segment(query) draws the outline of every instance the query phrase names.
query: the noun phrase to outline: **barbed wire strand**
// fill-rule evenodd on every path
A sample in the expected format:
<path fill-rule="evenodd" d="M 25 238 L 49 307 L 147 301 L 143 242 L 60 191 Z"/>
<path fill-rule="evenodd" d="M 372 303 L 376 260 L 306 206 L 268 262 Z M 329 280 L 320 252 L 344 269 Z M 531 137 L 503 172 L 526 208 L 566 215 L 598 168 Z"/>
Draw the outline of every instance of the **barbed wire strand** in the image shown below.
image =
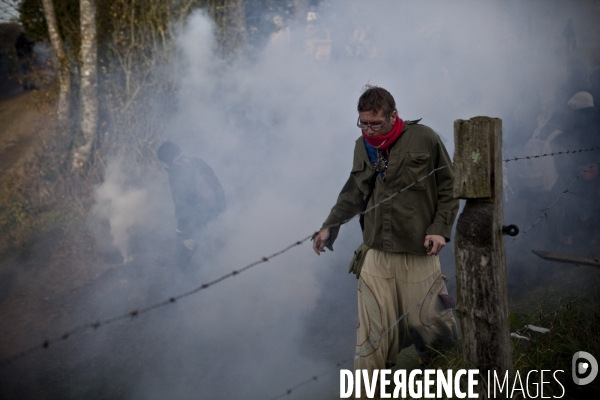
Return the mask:
<path fill-rule="evenodd" d="M 600 162 L 600 161 L 596 161 L 587 168 L 581 171 L 570 183 L 565 190 L 557 194 L 554 194 L 556 197 L 553 202 L 546 207 L 544 209 L 540 210 L 540 214 L 536 220 L 527 228 L 520 233 L 523 235 L 525 234 L 542 220 L 548 218 L 548 212 L 558 201 L 562 196 L 569 193 L 575 194 L 569 190 L 573 184 L 587 172 L 591 170 L 596 167 Z M 512 242 L 515 242 L 520 236 L 512 238 Z"/>
<path fill-rule="evenodd" d="M 337 363 L 335 368 L 332 369 L 323 374 L 301 382 L 285 392 L 277 396 L 270 399 L 271 400 L 275 400 L 291 395 L 294 390 L 310 383 L 318 381 L 318 377 L 324 376 L 339 368 L 340 366 L 349 362 L 349 360 L 344 360 Z M 526 326 L 534 324 L 544 319 L 560 310 L 561 308 L 566 307 L 584 297 L 595 289 L 600 288 L 599 284 L 580 296 L 566 303 L 561 305 L 553 311 L 528 324 L 525 325 L 520 329 L 512 333 L 519 335 L 529 328 Z M 371 342 L 371 344 L 380 342 L 383 338 L 386 335 L 403 319 L 413 310 L 421 305 L 422 301 L 421 300 L 407 311 L 393 324 L 375 341 Z M 445 284 L 449 282 L 457 276 L 455 275 L 452 277 L 445 280 Z M 361 354 L 357 353 L 354 358 L 355 359 L 361 356 Z"/>
<path fill-rule="evenodd" d="M 387 330 L 383 332 L 377 340 L 369 341 L 369 342 L 372 346 L 377 345 L 379 344 L 385 335 L 386 335 L 398 324 L 412 311 L 416 308 L 421 306 L 423 300 L 421 300 L 400 316 Z M 359 352 L 355 354 L 354 358 L 355 360 L 359 358 L 364 355 L 364 352 Z"/>
<path fill-rule="evenodd" d="M 336 367 L 323 374 L 303 381 L 297 384 L 291 388 L 280 394 L 274 397 L 269 400 L 276 400 L 281 398 L 287 396 L 291 395 L 294 390 L 300 387 L 308 384 L 314 382 L 318 381 L 317 377 L 323 376 L 328 374 L 338 369 L 342 365 L 347 363 L 352 360 L 344 360 L 336 363 Z M 380 335 L 378 339 L 369 342 L 373 346 L 378 345 L 385 336 L 393 329 L 412 311 L 416 308 L 421 306 L 424 299 L 422 299 L 404 313 Z M 353 358 L 354 360 L 364 355 L 364 351 L 358 351 Z M 444 280 L 444 284 L 446 284 L 452 280 L 457 276 L 455 275 L 450 278 Z"/>
<path fill-rule="evenodd" d="M 344 360 L 339 362 L 338 362 L 334 368 L 330 369 L 323 373 L 314 376 L 293 386 L 285 392 L 275 397 L 271 398 L 271 400 L 275 400 L 291 395 L 293 391 L 301 387 L 311 383 L 316 382 L 321 378 L 328 375 L 337 370 L 343 365 L 350 362 L 352 360 Z"/>
<path fill-rule="evenodd" d="M 403 319 L 413 310 L 421 304 L 421 301 L 417 303 L 407 311 L 401 315 L 399 319 L 393 324 L 376 340 L 370 341 L 370 343 L 372 346 L 379 343 L 387 333 L 388 333 Z M 280 399 L 280 398 L 291 395 L 294 390 L 309 383 L 315 382 L 318 380 L 313 378 L 314 379 L 308 379 L 296 385 L 277 396 L 270 399 L 273 400 Z M 327 372 L 330 373 L 338 369 L 342 365 L 351 361 L 346 359 L 344 362 L 340 362 L 336 363 L 336 367 Z M 354 360 L 362 356 L 361 352 L 357 352 L 353 358 Z"/>
<path fill-rule="evenodd" d="M 539 155 L 519 157 L 510 158 L 502 160 L 504 162 L 516 161 L 521 160 L 528 160 L 557 155 L 576 154 L 580 153 L 585 152 L 600 150 L 600 147 L 591 147 L 593 148 L 574 150 L 568 150 L 550 153 L 547 153 Z"/>
<path fill-rule="evenodd" d="M 172 297 L 168 299 L 143 308 L 133 310 L 124 314 L 91 323 L 86 323 L 78 326 L 62 334 L 51 339 L 47 339 L 42 343 L 32 347 L 0 361 L 0 366 L 9 364 L 15 361 L 41 349 L 46 349 L 55 344 L 67 340 L 79 332 L 91 329 L 95 331 L 101 327 L 120 321 L 131 319 L 132 320 L 141 315 L 160 308 L 173 304 L 179 300 L 197 293 L 223 281 L 248 270 L 260 264 L 265 263 L 276 257 L 281 255 L 293 248 L 301 245 L 313 237 L 317 231 L 272 254 L 264 257 L 241 268 L 233 271 L 209 282 L 203 284 L 191 290 Z M 329 225 L 321 229 L 336 227 L 351 221 L 356 218 L 369 212 L 425 179 L 437 172 L 450 166 L 448 164 L 434 169 L 424 176 L 412 183 L 399 190 L 358 214 L 339 223 Z M 545 208 L 539 218 L 528 228 L 521 233 L 525 234 L 530 229 L 538 223 L 547 212 L 557 201 L 558 201 L 558 197 L 550 206 Z M 597 149 L 597 148 L 551 153 L 551 155 L 558 154 L 572 154 L 584 151 L 589 151 Z M 559 197 L 568 192 L 569 187 L 582 175 L 583 171 L 572 181 L 567 190 L 560 194 Z M 547 156 L 545 155 L 527 156 L 530 158 L 535 158 Z M 510 159 L 509 160 L 527 159 L 527 157 Z"/>
<path fill-rule="evenodd" d="M 47 339 L 42 343 L 32 347 L 0 361 L 0 366 L 6 365 L 42 349 L 47 349 L 52 345 L 63 342 L 79 332 L 90 330 L 95 331 L 101 327 L 120 321 L 129 320 L 133 320 L 141 315 L 160 308 L 176 303 L 177 301 L 190 296 L 217 284 L 225 280 L 238 275 L 256 266 L 267 262 L 274 258 L 279 256 L 311 239 L 316 234 L 314 233 L 303 238 L 268 256 L 263 257 L 259 260 L 253 262 L 239 269 L 230 272 L 209 282 L 203 284 L 193 289 L 171 297 L 166 300 L 116 316 L 95 322 L 82 324 L 62 334 L 51 339 Z M 416 184 L 429 177 L 436 172 L 448 167 L 447 165 L 434 169 L 426 175 L 416 181 L 387 197 L 364 211 L 353 216 L 341 222 L 327 226 L 321 229 L 336 227 L 351 221 L 373 210 Z"/>

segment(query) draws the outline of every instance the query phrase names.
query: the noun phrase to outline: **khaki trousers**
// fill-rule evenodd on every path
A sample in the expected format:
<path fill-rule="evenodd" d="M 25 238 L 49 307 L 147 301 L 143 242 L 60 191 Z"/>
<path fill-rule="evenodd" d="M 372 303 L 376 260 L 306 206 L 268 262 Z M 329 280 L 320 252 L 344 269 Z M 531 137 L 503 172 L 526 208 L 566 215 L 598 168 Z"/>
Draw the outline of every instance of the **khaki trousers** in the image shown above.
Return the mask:
<path fill-rule="evenodd" d="M 439 340 L 447 340 L 452 341 L 458 339 L 456 323 L 452 310 L 445 306 L 438 294 L 447 294 L 441 270 L 438 256 L 416 255 L 405 253 L 391 253 L 370 248 L 366 253 L 358 284 L 358 305 L 359 323 L 357 330 L 356 355 L 354 365 L 355 369 L 367 369 L 371 377 L 374 370 L 387 368 L 391 365 L 395 365 L 399 352 L 414 343 L 418 353 L 425 353 L 427 345 L 431 345 Z M 404 313 L 408 313 L 397 325 L 396 322 Z"/>

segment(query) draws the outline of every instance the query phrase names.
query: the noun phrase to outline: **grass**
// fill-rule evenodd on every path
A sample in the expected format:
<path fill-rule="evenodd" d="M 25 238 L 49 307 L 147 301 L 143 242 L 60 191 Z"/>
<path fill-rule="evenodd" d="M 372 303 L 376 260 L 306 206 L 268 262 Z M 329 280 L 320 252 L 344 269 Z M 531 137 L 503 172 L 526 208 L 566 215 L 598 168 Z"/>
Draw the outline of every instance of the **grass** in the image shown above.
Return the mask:
<path fill-rule="evenodd" d="M 86 174 L 75 174 L 69 171 L 69 152 L 71 141 L 66 130 L 56 129 L 50 117 L 48 122 L 38 134 L 38 139 L 32 143 L 33 149 L 32 156 L 21 160 L 8 171 L 4 172 L 0 186 L 0 277 L 9 271 L 36 268 L 38 275 L 42 273 L 54 276 L 51 282 L 45 282 L 57 290 L 85 283 L 95 275 L 94 262 L 97 256 L 92 235 L 86 225 L 87 215 L 93 203 L 93 192 L 94 184 L 100 181 L 99 174 L 93 169 Z"/>
<path fill-rule="evenodd" d="M 515 333 L 518 329 L 521 335 L 530 339 L 511 339 L 511 353 L 514 372 L 518 371 L 524 386 L 527 373 L 534 370 L 564 370 L 556 375 L 564 388 L 549 374 L 545 374 L 544 396 L 560 396 L 565 391 L 563 399 L 573 399 L 588 398 L 593 394 L 600 393 L 600 378 L 586 386 L 579 386 L 574 383 L 571 376 L 571 364 L 573 355 L 579 351 L 586 351 L 596 356 L 600 355 L 600 297 L 592 291 L 588 296 L 579 299 L 575 296 L 562 298 L 560 307 L 549 309 L 539 307 L 535 310 L 510 314 L 510 331 Z M 468 367 L 467 362 L 462 353 L 461 344 L 453 348 L 437 351 L 430 368 L 455 370 Z M 526 323 L 551 329 L 545 334 L 523 329 Z M 532 378 L 539 380 L 539 374 L 532 374 Z M 515 398 L 521 395 L 521 391 L 515 391 Z M 514 377 L 508 380 L 512 388 Z M 532 386 L 532 398 L 535 393 Z"/>
<path fill-rule="evenodd" d="M 525 331 L 524 334 L 532 338 L 528 340 L 513 340 L 512 352 L 515 370 L 519 370 L 522 374 L 532 370 L 556 370 L 560 369 L 564 370 L 562 382 L 565 387 L 566 394 L 565 398 L 581 398 L 592 391 L 599 392 L 600 386 L 597 380 L 588 386 L 581 386 L 575 385 L 571 378 L 571 364 L 573 355 L 579 351 L 586 351 L 596 356 L 600 355 L 600 297 L 584 298 L 572 303 L 567 303 L 556 312 L 547 314 L 545 310 L 539 309 L 538 315 L 542 314 L 536 325 L 546 327 L 551 330 L 546 334 Z M 511 330 L 517 327 L 536 315 L 514 315 L 515 324 L 511 326 Z M 553 379 L 547 392 L 553 396 L 560 396 L 562 389 Z"/>

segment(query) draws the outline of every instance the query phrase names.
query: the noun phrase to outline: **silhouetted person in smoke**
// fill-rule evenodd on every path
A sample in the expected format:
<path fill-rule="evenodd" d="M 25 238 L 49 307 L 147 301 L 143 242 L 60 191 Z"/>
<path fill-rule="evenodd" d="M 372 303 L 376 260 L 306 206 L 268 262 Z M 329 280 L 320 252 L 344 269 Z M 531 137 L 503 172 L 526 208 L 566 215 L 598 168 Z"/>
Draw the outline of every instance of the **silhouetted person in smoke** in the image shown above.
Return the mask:
<path fill-rule="evenodd" d="M 198 236 L 207 223 L 224 211 L 226 207 L 225 198 L 222 186 L 211 168 L 201 159 L 187 157 L 181 154 L 181 150 L 177 144 L 167 141 L 161 145 L 157 151 L 159 160 L 165 163 L 169 178 L 169 183 L 175 206 L 175 213 L 177 220 L 177 263 L 182 269 L 187 267 L 198 246 Z"/>
<path fill-rule="evenodd" d="M 598 175 L 600 154 L 596 151 L 582 153 L 571 158 L 572 163 L 568 172 L 570 180 L 580 176 L 569 189 L 573 194 L 565 211 L 565 217 L 563 234 L 564 238 L 564 244 L 571 245 L 597 245 L 597 239 L 594 231 L 598 225 L 600 197 L 600 179 Z M 570 140 L 572 144 L 572 149 L 588 149 L 600 146 L 600 122 L 597 108 L 594 103 L 595 99 L 589 92 L 579 92 L 569 100 L 568 105 L 571 110 L 570 121 L 567 128 Z"/>
<path fill-rule="evenodd" d="M 31 62 L 32 64 L 33 51 L 34 43 L 27 38 L 24 33 L 21 33 L 17 39 L 15 43 L 15 47 L 18 59 L 20 64 L 22 76 L 22 85 L 25 90 L 33 89 L 33 86 L 30 82 Z"/>
<path fill-rule="evenodd" d="M 558 241 L 567 246 L 589 244 L 594 218 L 598 213 L 598 183 L 600 179 L 596 178 L 597 169 L 591 165 L 600 159 L 600 153 L 587 151 L 566 157 L 548 157 L 527 161 L 518 171 L 521 183 L 520 196 L 526 203 L 526 215 L 539 215 L 548 204 L 547 195 L 558 193 L 570 185 L 569 194 L 559 206 L 563 208 L 564 219 L 555 223 L 553 218 L 549 220 L 551 228 L 538 235 L 540 245 L 544 246 Z M 533 136 L 524 147 L 524 154 L 535 154 L 556 153 L 600 146 L 597 110 L 592 95 L 588 92 L 580 91 L 571 97 L 564 105 L 544 104 L 543 111 L 538 118 L 538 127 L 534 132 Z M 581 174 L 575 182 L 572 181 Z"/>
<path fill-rule="evenodd" d="M 588 76 L 587 81 L 588 86 L 589 90 L 588 91 L 592 96 L 594 102 L 594 106 L 597 114 L 600 107 L 600 70 L 595 70 Z"/>
<path fill-rule="evenodd" d="M 573 24 L 573 20 L 569 19 L 567 23 L 567 25 L 563 31 L 563 36 L 565 37 L 567 44 L 567 51 L 570 51 L 575 50 L 576 46 L 576 38 L 574 29 Z"/>

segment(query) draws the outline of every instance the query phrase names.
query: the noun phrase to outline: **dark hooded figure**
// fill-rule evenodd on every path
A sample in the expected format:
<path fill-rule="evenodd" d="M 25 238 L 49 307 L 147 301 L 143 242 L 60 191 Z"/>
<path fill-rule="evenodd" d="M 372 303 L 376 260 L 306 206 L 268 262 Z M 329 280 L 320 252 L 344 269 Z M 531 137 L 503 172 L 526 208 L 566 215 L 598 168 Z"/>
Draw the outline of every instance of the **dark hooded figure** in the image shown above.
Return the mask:
<path fill-rule="evenodd" d="M 157 151 L 158 159 L 166 164 L 166 169 L 168 173 L 170 187 L 174 202 L 177 221 L 177 236 L 178 264 L 182 269 L 187 267 L 198 245 L 198 236 L 207 223 L 225 210 L 226 206 L 223 188 L 209 165 L 199 158 L 192 158 L 182 155 L 179 146 L 172 142 L 164 142 Z"/>
<path fill-rule="evenodd" d="M 598 176 L 600 157 L 597 151 L 584 151 L 575 157 L 567 158 L 569 162 L 565 171 L 570 194 L 569 207 L 565 208 L 563 230 L 563 244 L 570 246 L 579 247 L 581 251 L 586 251 L 591 246 L 597 246 L 600 239 L 600 232 L 598 228 L 600 221 L 600 177 Z M 570 143 L 570 149 L 591 149 L 600 147 L 600 123 L 594 97 L 588 92 L 583 91 L 575 94 L 568 102 L 570 113 L 566 125 L 566 136 Z"/>
<path fill-rule="evenodd" d="M 16 38 L 15 47 L 17 55 L 21 68 L 23 83 L 24 90 L 33 89 L 33 85 L 29 81 L 29 76 L 31 68 L 31 64 L 33 61 L 33 51 L 34 43 L 27 38 L 24 33 L 21 33 L 17 39 Z"/>
<path fill-rule="evenodd" d="M 588 87 L 588 92 L 592 95 L 594 106 L 596 110 L 596 114 L 598 114 L 600 109 L 600 69 L 594 71 L 589 75 L 587 79 Z"/>
<path fill-rule="evenodd" d="M 563 36 L 565 37 L 567 44 L 567 51 L 571 51 L 575 50 L 576 46 L 576 36 L 575 31 L 573 25 L 573 20 L 569 19 L 566 26 L 563 31 Z"/>

